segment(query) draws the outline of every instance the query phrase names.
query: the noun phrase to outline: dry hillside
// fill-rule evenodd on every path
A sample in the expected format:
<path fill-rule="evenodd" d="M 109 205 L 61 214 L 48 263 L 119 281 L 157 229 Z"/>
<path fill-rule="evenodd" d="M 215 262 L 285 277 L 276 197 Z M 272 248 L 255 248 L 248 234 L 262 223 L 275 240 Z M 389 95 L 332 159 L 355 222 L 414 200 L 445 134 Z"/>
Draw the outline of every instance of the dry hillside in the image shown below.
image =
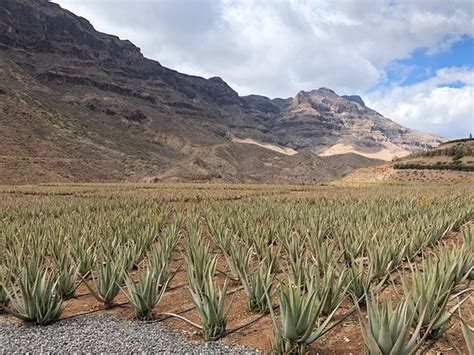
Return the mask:
<path fill-rule="evenodd" d="M 385 181 L 414 182 L 441 182 L 445 183 L 456 182 L 474 182 L 474 139 L 461 139 L 443 143 L 433 149 L 409 155 L 403 158 L 397 159 L 394 162 L 374 167 L 363 168 L 353 171 L 337 183 L 356 182 L 376 182 Z"/>
<path fill-rule="evenodd" d="M 259 181 L 318 181 L 338 178 L 355 168 L 380 164 L 379 159 L 385 160 L 435 146 L 442 142 L 442 138 L 404 128 L 367 107 L 359 96 L 341 96 L 326 88 L 298 93 L 294 98 L 272 99 L 256 95 L 241 97 L 218 76 L 208 79 L 179 73 L 143 56 L 139 48 L 126 40 L 96 31 L 86 19 L 79 17 L 46 0 L 1 0 L 0 5 L 0 147 L 0 183 L 28 183 L 55 181 L 96 181 L 153 179 Z"/>

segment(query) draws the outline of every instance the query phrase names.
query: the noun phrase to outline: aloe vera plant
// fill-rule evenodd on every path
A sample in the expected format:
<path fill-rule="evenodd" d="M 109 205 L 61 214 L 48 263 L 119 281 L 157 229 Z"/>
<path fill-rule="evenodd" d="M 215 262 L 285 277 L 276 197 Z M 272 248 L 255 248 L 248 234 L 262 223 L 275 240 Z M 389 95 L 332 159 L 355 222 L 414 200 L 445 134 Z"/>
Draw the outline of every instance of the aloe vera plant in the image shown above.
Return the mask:
<path fill-rule="evenodd" d="M 281 248 L 279 247 L 270 246 L 270 247 L 265 248 L 259 255 L 261 262 L 263 262 L 266 267 L 270 270 L 272 274 L 276 274 L 280 268 L 279 260 L 280 258 L 280 254 Z"/>
<path fill-rule="evenodd" d="M 7 285 L 9 282 L 10 276 L 7 270 L 3 269 L 1 270 L 0 271 L 0 313 L 4 312 L 4 311 L 10 302 L 10 295 L 8 291 L 8 287 Z"/>
<path fill-rule="evenodd" d="M 382 245 L 373 246 L 368 248 L 369 269 L 374 279 L 380 279 L 387 275 L 394 267 L 398 261 L 395 255 L 388 251 L 386 247 Z"/>
<path fill-rule="evenodd" d="M 215 287 L 212 277 L 208 277 L 201 291 L 196 292 L 197 288 L 203 286 L 193 285 L 192 280 L 189 289 L 191 295 L 192 301 L 195 306 L 202 323 L 201 329 L 204 340 L 212 340 L 225 332 L 227 324 L 227 316 L 231 306 L 232 302 L 226 307 L 225 303 L 228 286 L 228 278 L 221 289 Z"/>
<path fill-rule="evenodd" d="M 301 289 L 300 285 L 296 285 L 290 281 L 286 284 L 281 286 L 279 294 L 281 325 L 279 323 L 272 307 L 269 308 L 273 324 L 275 337 L 272 347 L 274 353 L 283 354 L 304 354 L 307 346 L 319 338 L 324 332 L 336 312 L 337 308 L 323 321 L 321 319 L 321 312 L 328 293 L 323 296 L 322 300 L 318 299 L 316 292 L 312 289 L 305 292 Z M 268 303 L 271 304 L 270 296 L 267 293 Z"/>
<path fill-rule="evenodd" d="M 180 237 L 180 232 L 181 218 L 179 214 L 168 227 L 164 231 L 163 237 L 157 244 L 149 253 L 148 257 L 149 261 L 149 266 L 154 270 L 160 274 L 162 278 L 160 282 L 163 283 L 168 277 L 170 275 L 169 266 L 173 253 L 179 241 Z"/>
<path fill-rule="evenodd" d="M 428 233 L 426 233 L 426 245 L 431 245 L 435 243 L 448 234 L 455 226 L 456 222 L 453 222 L 449 219 L 441 218 L 435 221 L 434 225 L 430 225 L 428 228 Z"/>
<path fill-rule="evenodd" d="M 228 254 L 232 245 L 231 241 L 230 232 L 225 226 L 222 220 L 216 218 L 208 217 L 208 225 L 210 232 L 211 236 L 216 244 L 222 249 L 224 253 Z"/>
<path fill-rule="evenodd" d="M 169 267 L 171 256 L 167 248 L 160 244 L 154 249 L 150 252 L 149 257 L 148 268 L 155 272 L 160 278 L 159 283 L 164 284 L 171 276 L 171 272 Z"/>
<path fill-rule="evenodd" d="M 125 283 L 127 287 L 127 297 L 134 307 L 137 319 L 142 320 L 146 320 L 150 318 L 153 308 L 161 301 L 171 277 L 164 269 L 157 271 L 148 267 L 146 271 L 141 273 L 137 283 L 134 282 L 130 275 L 127 275 L 125 279 Z M 166 276 L 162 274 L 166 272 Z"/>
<path fill-rule="evenodd" d="M 216 270 L 218 258 L 210 255 L 208 245 L 195 245 L 194 247 L 190 246 L 188 248 L 188 252 L 185 257 L 186 259 L 188 280 L 192 288 L 195 293 L 203 292 L 208 282 L 209 278 L 213 278 Z"/>
<path fill-rule="evenodd" d="M 228 254 L 225 254 L 226 259 L 229 266 L 230 272 L 233 279 L 238 280 L 242 274 L 248 274 L 253 251 L 252 248 L 247 248 L 236 243 L 230 245 Z"/>
<path fill-rule="evenodd" d="M 348 268 L 348 273 L 346 279 L 346 286 L 349 293 L 354 296 L 356 300 L 360 300 L 364 299 L 366 293 L 368 295 L 373 279 L 371 269 L 366 268 L 366 267 L 361 259 L 353 260 Z"/>
<path fill-rule="evenodd" d="M 409 282 L 408 277 L 402 275 L 401 280 L 409 309 L 413 316 L 414 322 L 419 323 L 425 328 L 429 328 L 429 337 L 436 338 L 442 333 L 447 322 L 454 313 L 468 298 L 465 299 L 450 309 L 446 309 L 454 283 L 455 276 L 454 271 L 455 265 L 448 269 L 446 269 L 438 263 L 433 262 L 428 265 L 423 273 L 412 266 L 411 269 L 411 277 Z M 466 291 L 462 291 L 459 295 Z"/>
<path fill-rule="evenodd" d="M 272 268 L 267 266 L 263 261 L 255 269 L 250 272 L 246 270 L 240 273 L 240 280 L 248 297 L 248 309 L 252 311 L 257 311 L 263 314 L 268 313 L 270 306 L 266 294 L 273 295 L 272 291 L 274 275 L 272 272 Z"/>
<path fill-rule="evenodd" d="M 8 291 L 7 292 L 7 287 L 5 284 L 1 283 L 0 284 L 0 313 L 1 313 L 5 310 L 8 305 L 10 301 L 10 297 Z"/>
<path fill-rule="evenodd" d="M 463 240 L 465 245 L 472 250 L 474 250 L 474 229 L 470 224 L 463 229 Z"/>
<path fill-rule="evenodd" d="M 409 299 L 401 302 L 393 309 L 392 303 L 390 299 L 383 303 L 369 299 L 368 298 L 367 303 L 368 325 L 365 322 L 359 308 L 359 316 L 366 348 L 368 354 L 387 355 L 404 355 L 413 354 L 422 346 L 424 339 L 421 335 L 421 329 L 423 324 L 422 318 L 416 323 L 413 331 L 410 335 L 414 318 L 414 313 L 410 312 Z M 423 309 L 421 316 L 425 313 L 427 309 Z"/>
<path fill-rule="evenodd" d="M 321 314 L 325 316 L 329 315 L 337 308 L 344 298 L 349 287 L 352 281 L 348 280 L 346 269 L 339 269 L 332 265 L 328 265 L 326 269 L 321 270 L 319 267 L 314 269 L 307 268 L 308 270 L 312 270 L 309 277 L 306 277 L 307 281 L 307 289 L 315 289 L 318 300 L 322 305 Z"/>
<path fill-rule="evenodd" d="M 470 355 L 474 355 L 474 327 L 469 325 L 461 316 L 460 318 L 462 331 L 467 347 L 469 354 Z"/>
<path fill-rule="evenodd" d="M 189 243 L 187 247 L 188 253 L 186 256 L 188 281 L 189 285 L 188 289 L 190 293 L 192 301 L 196 308 L 202 323 L 200 327 L 204 340 L 210 340 L 220 335 L 225 331 L 227 323 L 227 315 L 231 306 L 225 307 L 226 294 L 228 287 L 228 280 L 227 278 L 222 289 L 216 287 L 214 283 L 214 275 L 216 270 L 218 257 L 210 254 L 208 245 L 202 245 L 196 236 L 189 239 Z"/>
<path fill-rule="evenodd" d="M 176 248 L 181 236 L 180 230 L 181 226 L 181 215 L 177 215 L 170 225 L 166 228 L 164 232 L 163 239 L 159 241 L 159 248 L 163 250 L 163 255 L 167 260 L 171 259 L 172 254 Z"/>
<path fill-rule="evenodd" d="M 78 267 L 74 263 L 68 252 L 65 252 L 60 255 L 56 257 L 57 281 L 57 290 L 60 295 L 63 299 L 68 299 L 74 297 L 77 285 L 78 273 Z"/>
<path fill-rule="evenodd" d="M 73 257 L 75 262 L 78 266 L 78 271 L 81 276 L 84 277 L 90 273 L 93 268 L 96 258 L 96 250 L 94 245 L 87 245 L 83 239 L 82 240 L 78 239 L 78 240 L 73 241 L 71 254 Z"/>
<path fill-rule="evenodd" d="M 303 211 L 301 231 L 302 235 L 306 235 L 306 239 L 312 250 L 314 254 L 318 253 L 321 245 L 328 231 L 328 224 L 321 215 L 315 216 L 310 215 L 307 211 Z"/>
<path fill-rule="evenodd" d="M 118 259 L 105 261 L 97 267 L 97 275 L 92 277 L 95 288 L 92 288 L 85 280 L 84 282 L 86 286 L 97 300 L 104 303 L 104 308 L 110 308 L 112 305 L 115 298 L 120 291 L 120 286 L 124 280 L 126 264 L 123 258 L 116 258 Z"/>
<path fill-rule="evenodd" d="M 439 263 L 440 267 L 448 272 L 452 271 L 454 274 L 454 284 L 455 286 L 461 283 L 466 279 L 474 279 L 474 256 L 473 251 L 469 250 L 465 244 L 463 247 L 455 248 L 449 251 L 443 251 L 439 253 Z"/>
<path fill-rule="evenodd" d="M 127 264 L 126 268 L 130 271 L 138 268 L 139 264 L 143 257 L 148 247 L 150 242 L 149 238 L 151 238 L 147 233 L 143 233 L 144 237 L 137 237 L 134 239 L 127 242 L 123 247 L 127 253 Z"/>
<path fill-rule="evenodd" d="M 305 288 L 311 277 L 311 271 L 314 267 L 312 264 L 314 263 L 312 259 L 306 254 L 304 248 L 302 248 L 301 242 L 303 242 L 296 239 L 291 240 L 286 248 L 288 263 L 289 276 L 294 284 L 300 285 L 300 287 Z"/>
<path fill-rule="evenodd" d="M 56 291 L 57 282 L 54 273 L 50 273 L 43 267 L 31 266 L 27 264 L 22 270 L 18 278 L 18 290 L 11 296 L 12 302 L 12 309 L 7 311 L 13 315 L 25 321 L 31 322 L 40 325 L 47 325 L 54 322 L 59 319 L 64 309 L 62 297 Z"/>
<path fill-rule="evenodd" d="M 334 262 L 337 257 L 335 257 L 339 252 L 336 247 L 336 243 L 330 240 L 326 240 L 317 244 L 313 243 L 312 247 L 313 253 L 313 257 L 317 267 L 322 270 L 324 268 L 328 265 Z"/>
<path fill-rule="evenodd" d="M 342 256 L 345 262 L 348 263 L 355 258 L 357 258 L 362 251 L 364 246 L 364 240 L 357 235 L 353 230 L 349 230 L 349 232 L 345 232 L 344 228 L 336 235 L 336 239 L 339 243 L 340 249 L 342 252 Z"/>

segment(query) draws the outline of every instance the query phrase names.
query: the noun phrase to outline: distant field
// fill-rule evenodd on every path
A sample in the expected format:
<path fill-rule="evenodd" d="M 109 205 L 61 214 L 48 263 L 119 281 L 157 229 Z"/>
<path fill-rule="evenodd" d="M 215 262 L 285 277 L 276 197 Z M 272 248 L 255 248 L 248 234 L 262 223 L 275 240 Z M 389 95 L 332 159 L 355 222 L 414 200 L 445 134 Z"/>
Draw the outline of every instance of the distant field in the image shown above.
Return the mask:
<path fill-rule="evenodd" d="M 460 318 L 472 325 L 474 302 L 469 284 L 473 277 L 474 239 L 474 184 L 468 184 L 367 184 L 363 187 L 300 185 L 170 184 L 118 184 L 53 184 L 33 186 L 0 186 L 0 306 L 9 310 L 0 317 L 14 320 L 13 313 L 31 323 L 49 323 L 84 314 L 101 313 L 124 319 L 141 318 L 165 324 L 182 331 L 192 340 L 215 339 L 224 343 L 235 343 L 267 351 L 290 352 L 312 351 L 327 354 L 365 353 L 363 327 L 375 318 L 375 310 L 367 320 L 367 307 L 381 310 L 389 299 L 395 304 L 406 302 L 406 318 L 401 317 L 398 323 L 413 332 L 419 322 L 419 349 L 428 353 L 467 351 Z M 313 322 L 306 327 L 321 332 L 308 339 L 304 337 L 304 320 L 293 330 L 290 314 L 299 313 L 292 301 L 301 299 Z M 36 308 L 26 307 L 29 296 L 43 300 Z M 40 313 L 41 307 L 48 308 L 50 313 Z"/>

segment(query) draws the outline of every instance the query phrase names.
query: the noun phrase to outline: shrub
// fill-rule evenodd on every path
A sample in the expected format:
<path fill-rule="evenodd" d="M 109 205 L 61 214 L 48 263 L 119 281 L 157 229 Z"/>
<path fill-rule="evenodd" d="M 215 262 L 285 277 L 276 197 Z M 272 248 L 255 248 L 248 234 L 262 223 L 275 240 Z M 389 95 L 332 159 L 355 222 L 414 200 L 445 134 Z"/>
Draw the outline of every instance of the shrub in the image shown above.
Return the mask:
<path fill-rule="evenodd" d="M 474 171 L 474 166 L 465 165 L 460 161 L 458 160 L 449 164 L 438 165 L 436 164 L 429 164 L 407 163 L 397 163 L 393 165 L 394 169 L 408 169 L 441 170 L 464 171 L 470 172 Z"/>

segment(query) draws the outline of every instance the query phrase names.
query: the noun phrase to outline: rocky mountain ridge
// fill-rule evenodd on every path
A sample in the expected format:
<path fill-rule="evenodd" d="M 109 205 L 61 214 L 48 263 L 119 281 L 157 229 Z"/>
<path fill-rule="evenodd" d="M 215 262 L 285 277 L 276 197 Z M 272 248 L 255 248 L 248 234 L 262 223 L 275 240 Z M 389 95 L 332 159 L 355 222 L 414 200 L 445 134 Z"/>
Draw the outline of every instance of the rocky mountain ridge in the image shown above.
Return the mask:
<path fill-rule="evenodd" d="M 159 62 L 145 58 L 139 49 L 129 41 L 95 31 L 89 22 L 46 0 L 3 0 L 0 5 L 0 138 L 5 143 L 0 148 L 0 182 L 25 182 L 141 179 L 149 175 L 159 179 L 195 180 L 218 179 L 237 181 L 311 181 L 330 180 L 358 167 L 377 164 L 379 159 L 388 159 L 439 144 L 442 138 L 407 129 L 369 109 L 359 96 L 341 96 L 326 88 L 298 93 L 294 98 L 272 99 L 257 95 L 241 96 L 219 77 L 207 79 L 180 73 L 162 66 Z M 298 152 L 294 155 L 285 154 L 285 149 Z"/>

